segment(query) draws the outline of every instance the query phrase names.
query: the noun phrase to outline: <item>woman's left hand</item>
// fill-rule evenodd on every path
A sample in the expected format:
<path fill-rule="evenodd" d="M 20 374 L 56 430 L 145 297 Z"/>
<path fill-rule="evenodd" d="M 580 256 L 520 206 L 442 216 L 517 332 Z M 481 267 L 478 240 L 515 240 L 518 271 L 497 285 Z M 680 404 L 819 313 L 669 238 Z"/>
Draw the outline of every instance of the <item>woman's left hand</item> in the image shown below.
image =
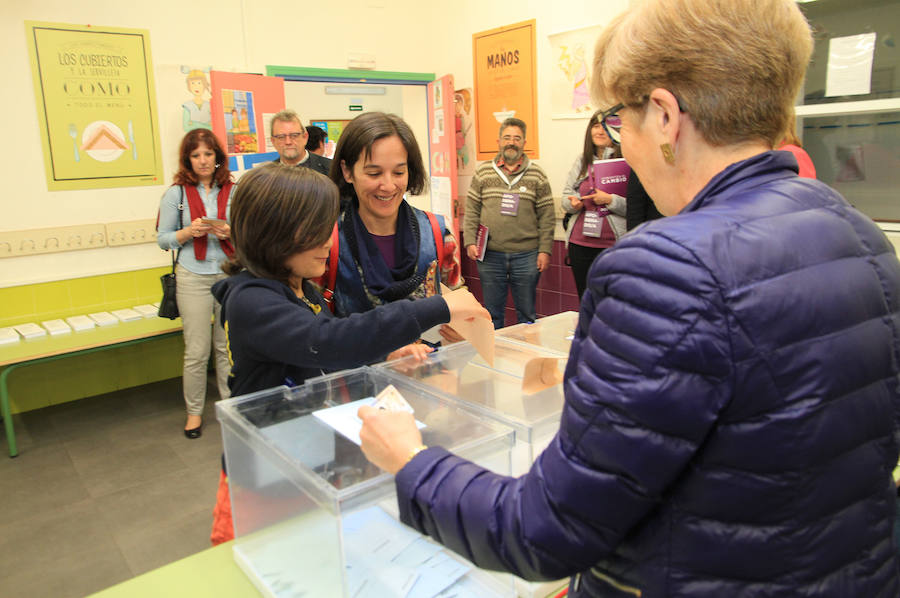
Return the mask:
<path fill-rule="evenodd" d="M 451 344 L 465 340 L 455 329 L 445 324 L 440 327 L 439 333 L 445 343 Z"/>
<path fill-rule="evenodd" d="M 582 197 L 582 200 L 591 200 L 594 205 L 607 205 L 612 202 L 612 195 L 603 191 L 595 189 L 593 193 Z"/>
<path fill-rule="evenodd" d="M 214 235 L 220 240 L 226 240 L 230 238 L 230 225 L 226 222 L 225 224 L 214 226 L 212 228 Z"/>
<path fill-rule="evenodd" d="M 400 411 L 390 412 L 363 405 L 358 411 L 357 415 L 364 422 L 360 432 L 361 448 L 367 459 L 382 469 L 395 475 L 409 460 L 413 450 L 422 445 L 422 436 L 415 423 L 415 419 L 411 413 Z"/>
<path fill-rule="evenodd" d="M 390 361 L 404 357 L 411 356 L 418 362 L 424 361 L 429 353 L 433 351 L 433 348 L 423 343 L 413 343 L 402 347 L 388 354 L 386 361 Z"/>

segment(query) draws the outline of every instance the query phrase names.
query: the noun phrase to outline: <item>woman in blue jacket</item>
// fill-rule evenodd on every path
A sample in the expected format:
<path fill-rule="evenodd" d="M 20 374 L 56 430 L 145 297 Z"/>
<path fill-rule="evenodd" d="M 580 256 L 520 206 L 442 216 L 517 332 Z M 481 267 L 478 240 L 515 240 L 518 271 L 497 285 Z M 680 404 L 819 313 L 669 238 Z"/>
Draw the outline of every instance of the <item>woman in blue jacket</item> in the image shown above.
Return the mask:
<path fill-rule="evenodd" d="M 452 289 L 461 287 L 460 265 L 456 256 L 456 240 L 446 226 L 443 218 L 412 207 L 406 200 L 406 193 L 419 194 L 425 189 L 427 174 L 416 139 L 409 125 L 398 116 L 379 112 L 361 114 L 348 124 L 338 141 L 330 176 L 340 190 L 342 210 L 338 221 L 339 266 L 325 277 L 325 287 L 334 293 L 334 313 L 340 316 L 363 312 L 397 300 L 418 299 L 439 294 L 441 282 Z M 444 327 L 441 333 L 447 340 L 461 340 L 455 332 Z M 439 335 L 425 339 L 434 342 L 440 340 Z"/>
<path fill-rule="evenodd" d="M 539 580 L 571 575 L 570 596 L 617 596 L 719 598 L 726 596 L 893 597 L 900 595 L 897 548 L 892 540 L 895 494 L 891 472 L 898 459 L 900 399 L 900 262 L 879 228 L 823 183 L 798 177 L 795 159 L 772 149 L 785 127 L 813 48 L 808 25 L 793 0 L 646 0 L 614 19 L 598 40 L 593 81 L 597 102 L 617 106 L 603 115 L 604 124 L 665 218 L 648 223 L 599 256 L 591 269 L 565 377 L 566 401 L 558 434 L 526 475 L 517 479 L 493 475 L 435 446 L 424 450 L 409 414 L 379 414 L 364 407 L 363 450 L 378 466 L 395 473 L 401 519 L 480 565 Z"/>

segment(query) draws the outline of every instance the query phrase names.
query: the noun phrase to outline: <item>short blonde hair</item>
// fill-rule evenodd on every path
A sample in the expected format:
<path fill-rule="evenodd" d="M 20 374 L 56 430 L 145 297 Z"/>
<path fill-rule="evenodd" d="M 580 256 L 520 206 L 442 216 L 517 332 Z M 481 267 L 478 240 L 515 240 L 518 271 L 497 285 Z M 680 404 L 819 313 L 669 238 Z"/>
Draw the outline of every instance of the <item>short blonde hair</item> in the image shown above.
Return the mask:
<path fill-rule="evenodd" d="M 301 119 L 295 111 L 291 109 L 285 109 L 273 115 L 270 125 L 270 135 L 274 134 L 274 125 L 276 121 L 285 122 L 295 122 L 299 127 L 305 131 Z"/>
<path fill-rule="evenodd" d="M 804 77 L 812 50 L 812 38 L 808 23 L 793 0 L 646 0 L 635 3 L 611 22 L 598 39 L 594 61 L 593 94 L 597 105 L 609 105 L 616 102 L 635 107 L 644 105 L 648 95 L 654 88 L 664 88 L 674 94 L 705 140 L 715 147 L 759 139 L 772 146 L 782 136 Z"/>

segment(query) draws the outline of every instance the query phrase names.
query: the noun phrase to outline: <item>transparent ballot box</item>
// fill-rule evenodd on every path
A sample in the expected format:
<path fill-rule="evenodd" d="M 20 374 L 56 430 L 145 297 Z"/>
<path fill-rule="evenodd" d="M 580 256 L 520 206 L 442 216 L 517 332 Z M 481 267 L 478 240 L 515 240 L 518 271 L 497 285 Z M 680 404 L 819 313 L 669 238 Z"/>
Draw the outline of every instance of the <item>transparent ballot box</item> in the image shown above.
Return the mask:
<path fill-rule="evenodd" d="M 426 361 L 418 362 L 409 357 L 374 366 L 396 376 L 410 378 L 416 382 L 464 404 L 466 408 L 490 418 L 498 420 L 514 429 L 516 441 L 513 451 L 512 475 L 520 475 L 528 470 L 536 457 L 548 444 L 558 430 L 563 403 L 562 379 L 567 359 L 565 355 L 532 345 L 520 344 L 496 337 L 494 364 L 489 365 L 469 342 L 456 343 L 428 355 Z"/>
<path fill-rule="evenodd" d="M 567 360 L 566 355 L 530 344 L 519 344 L 498 336 L 495 340 L 494 364 L 489 365 L 469 342 L 461 342 L 439 349 L 422 362 L 407 358 L 378 365 L 375 369 L 384 369 L 397 378 L 406 378 L 457 401 L 474 412 L 499 421 L 515 430 L 515 444 L 512 455 L 512 473 L 517 476 L 527 472 L 535 459 L 554 437 L 558 429 L 563 403 L 562 377 Z M 543 582 L 528 582 L 515 577 L 516 593 L 523 598 L 536 598 L 554 595 L 567 584 L 566 580 Z"/>
<path fill-rule="evenodd" d="M 568 355 L 570 350 L 578 320 L 578 313 L 574 311 L 567 311 L 537 319 L 534 323 L 523 323 L 496 330 L 496 336 L 515 342 L 534 345 Z"/>
<path fill-rule="evenodd" d="M 359 448 L 357 408 L 392 383 L 410 405 L 427 445 L 444 447 L 493 471 L 509 471 L 514 432 L 501 424 L 465 410 L 453 402 L 408 380 L 390 378 L 385 371 L 362 368 L 312 379 L 297 388 L 279 387 L 219 402 L 215 405 L 222 427 L 235 533 L 234 559 L 261 592 L 268 597 L 320 596 L 353 598 L 398 596 L 421 597 L 515 596 L 512 576 L 484 571 L 398 521 L 394 478 L 368 462 Z"/>

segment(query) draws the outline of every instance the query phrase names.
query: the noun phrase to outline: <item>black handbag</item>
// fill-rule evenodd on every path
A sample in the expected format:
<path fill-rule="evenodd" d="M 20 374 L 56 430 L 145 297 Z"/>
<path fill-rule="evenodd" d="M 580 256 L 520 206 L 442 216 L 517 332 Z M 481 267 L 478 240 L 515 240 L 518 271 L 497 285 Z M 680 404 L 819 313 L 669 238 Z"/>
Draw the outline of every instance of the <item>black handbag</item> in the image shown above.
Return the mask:
<path fill-rule="evenodd" d="M 176 283 L 175 266 L 180 255 L 181 249 L 179 249 L 177 253 L 172 255 L 172 271 L 161 276 L 162 298 L 159 305 L 158 316 L 174 320 L 179 317 L 179 313 L 176 296 Z M 183 214 L 184 190 L 182 186 L 182 193 L 179 205 L 179 215 Z"/>
<path fill-rule="evenodd" d="M 177 260 L 177 256 L 173 254 L 172 263 L 172 271 L 161 276 L 162 295 L 157 316 L 174 320 L 180 316 L 176 298 L 176 284 L 175 265 Z M 180 249 L 178 253 L 180 256 Z"/>

